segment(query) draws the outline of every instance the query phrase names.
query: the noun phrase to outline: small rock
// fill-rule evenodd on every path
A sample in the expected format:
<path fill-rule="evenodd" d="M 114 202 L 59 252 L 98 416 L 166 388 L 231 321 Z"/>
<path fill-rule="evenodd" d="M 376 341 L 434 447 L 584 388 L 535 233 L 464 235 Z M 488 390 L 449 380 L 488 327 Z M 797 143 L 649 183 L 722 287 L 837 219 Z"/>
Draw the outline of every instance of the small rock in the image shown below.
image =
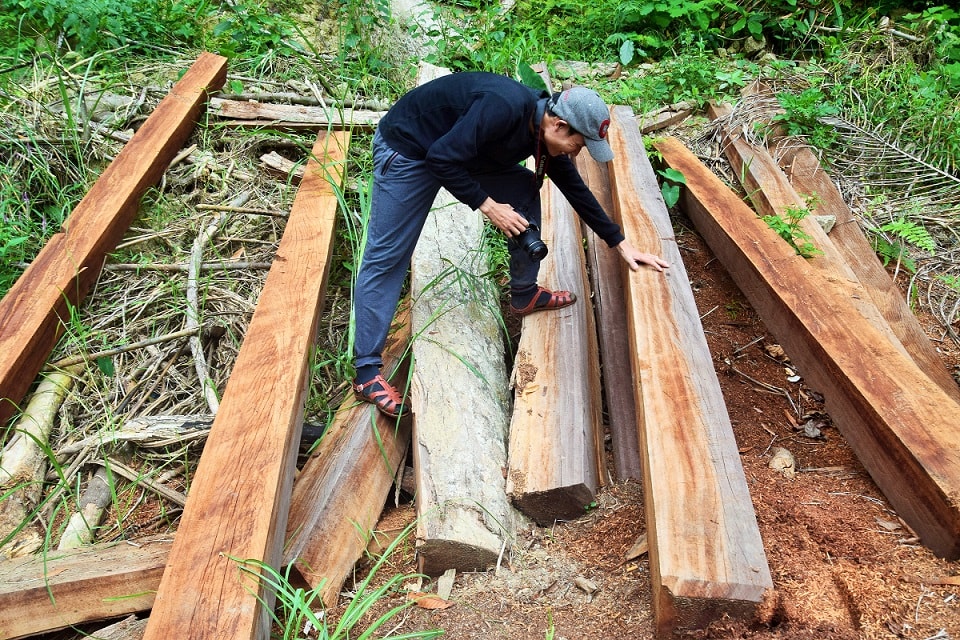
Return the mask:
<path fill-rule="evenodd" d="M 591 595 L 598 590 L 598 586 L 593 582 L 586 578 L 582 576 L 577 576 L 574 580 L 575 585 L 587 594 Z"/>
<path fill-rule="evenodd" d="M 836 216 L 831 214 L 832 215 L 818 215 L 814 218 L 824 231 L 825 233 L 829 234 L 835 226 L 836 222 Z"/>
<path fill-rule="evenodd" d="M 782 447 L 776 447 L 773 451 L 773 456 L 769 462 L 768 467 L 783 474 L 787 479 L 793 479 L 796 474 L 796 463 L 793 454 L 788 450 Z"/>

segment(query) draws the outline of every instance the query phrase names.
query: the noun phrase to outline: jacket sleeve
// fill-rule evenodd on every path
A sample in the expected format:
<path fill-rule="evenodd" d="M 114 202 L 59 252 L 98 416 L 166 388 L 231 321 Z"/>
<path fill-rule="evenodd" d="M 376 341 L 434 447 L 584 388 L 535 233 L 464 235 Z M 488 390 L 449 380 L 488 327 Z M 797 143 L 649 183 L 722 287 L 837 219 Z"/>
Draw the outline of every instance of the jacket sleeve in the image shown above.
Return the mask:
<path fill-rule="evenodd" d="M 614 247 L 621 243 L 625 238 L 619 225 L 612 221 L 585 183 L 571 160 L 565 156 L 550 157 L 546 173 L 552 179 L 580 217 L 609 247 Z"/>

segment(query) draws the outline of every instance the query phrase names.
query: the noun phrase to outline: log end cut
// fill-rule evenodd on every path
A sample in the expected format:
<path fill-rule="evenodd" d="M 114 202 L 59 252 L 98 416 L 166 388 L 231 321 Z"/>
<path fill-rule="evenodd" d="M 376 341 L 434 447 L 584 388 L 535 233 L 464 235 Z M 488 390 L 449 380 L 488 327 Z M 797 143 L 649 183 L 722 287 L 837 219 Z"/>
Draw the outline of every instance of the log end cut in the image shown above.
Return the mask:
<path fill-rule="evenodd" d="M 524 493 L 513 491 L 510 496 L 513 503 L 517 509 L 535 521 L 539 526 L 546 527 L 552 526 L 558 521 L 565 521 L 574 520 L 584 515 L 590 508 L 595 499 L 595 492 L 583 483 L 574 485 L 536 492 L 528 492 Z"/>
<path fill-rule="evenodd" d="M 431 539 L 423 542 L 418 550 L 419 561 L 419 572 L 429 576 L 439 576 L 449 569 L 455 569 L 459 572 L 485 571 L 496 565 L 498 553 L 490 549 L 461 542 L 456 540 Z"/>
<path fill-rule="evenodd" d="M 656 595 L 654 607 L 659 612 L 656 616 L 658 637 L 665 638 L 691 632 L 701 632 L 723 621 L 738 621 L 745 624 L 766 623 L 775 608 L 776 594 L 771 584 L 714 585 L 703 585 L 703 594 L 679 596 L 664 584 Z M 689 593 L 696 591 L 686 584 L 685 590 Z"/>

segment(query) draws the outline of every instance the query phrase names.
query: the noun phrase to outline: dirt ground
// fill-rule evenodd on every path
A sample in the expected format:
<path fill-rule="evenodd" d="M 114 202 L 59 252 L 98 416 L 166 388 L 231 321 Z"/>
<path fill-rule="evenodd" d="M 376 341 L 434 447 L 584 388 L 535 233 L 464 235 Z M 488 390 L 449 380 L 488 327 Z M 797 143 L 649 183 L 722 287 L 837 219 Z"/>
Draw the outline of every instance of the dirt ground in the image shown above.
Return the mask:
<path fill-rule="evenodd" d="M 677 236 L 737 439 L 775 587 L 756 619 L 749 622 L 724 621 L 686 637 L 775 639 L 960 638 L 960 586 L 937 583 L 956 574 L 956 564 L 940 560 L 924 547 L 888 504 L 823 410 L 818 392 L 806 386 L 744 296 L 687 221 L 677 219 Z M 640 639 L 653 637 L 650 574 L 647 556 L 626 562 L 625 555 L 645 529 L 642 486 L 626 481 L 604 488 L 599 495 L 597 508 L 580 519 L 546 528 L 527 527 L 495 571 L 457 575 L 449 600 L 454 604 L 446 609 L 411 608 L 398 631 L 441 628 L 449 639 Z M 380 530 L 398 530 L 411 521 L 415 511 L 410 504 L 386 511 Z M 777 446 L 789 450 L 797 461 L 793 479 L 768 466 Z M 394 558 L 391 570 L 415 572 L 415 554 L 410 545 Z M 938 342 L 946 364 L 954 370 L 960 358 L 956 344 Z M 429 580 L 411 589 L 435 593 L 437 584 Z M 820 431 L 807 434 L 806 424 Z"/>

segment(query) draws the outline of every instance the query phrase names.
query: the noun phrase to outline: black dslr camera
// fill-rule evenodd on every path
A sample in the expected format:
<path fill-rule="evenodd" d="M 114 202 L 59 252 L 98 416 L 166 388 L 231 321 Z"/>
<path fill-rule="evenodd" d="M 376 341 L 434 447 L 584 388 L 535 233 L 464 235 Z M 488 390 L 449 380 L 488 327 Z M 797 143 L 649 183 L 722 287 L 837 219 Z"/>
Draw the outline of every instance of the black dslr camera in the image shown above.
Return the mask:
<path fill-rule="evenodd" d="M 528 227 L 522 232 L 514 237 L 514 241 L 523 249 L 527 252 L 528 256 L 533 260 L 541 262 L 548 252 L 548 248 L 541 238 L 539 226 L 532 222 L 528 222 Z"/>

